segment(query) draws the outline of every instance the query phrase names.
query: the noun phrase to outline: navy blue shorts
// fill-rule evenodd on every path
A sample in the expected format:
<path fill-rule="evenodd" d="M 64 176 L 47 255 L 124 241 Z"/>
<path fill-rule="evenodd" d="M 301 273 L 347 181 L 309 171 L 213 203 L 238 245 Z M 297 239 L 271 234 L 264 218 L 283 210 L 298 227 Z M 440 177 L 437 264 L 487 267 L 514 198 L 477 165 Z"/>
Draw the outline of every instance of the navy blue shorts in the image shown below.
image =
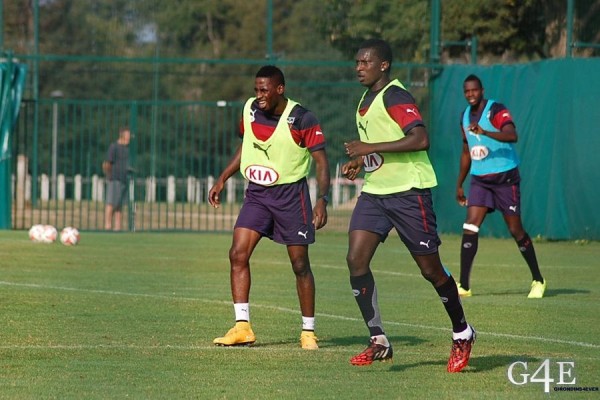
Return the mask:
<path fill-rule="evenodd" d="M 437 232 L 436 217 L 433 208 L 433 200 L 429 189 L 420 190 L 414 189 L 409 191 L 390 195 L 375 195 L 363 192 L 359 197 L 350 221 L 349 231 L 362 230 L 373 232 L 380 235 L 382 243 L 384 242 L 392 228 L 395 228 L 400 238 L 411 253 L 417 255 L 424 255 L 436 253 L 441 242 Z"/>
<path fill-rule="evenodd" d="M 278 243 L 289 245 L 302 245 L 315 243 L 315 230 L 312 220 L 312 208 L 309 189 L 305 178 L 295 183 L 278 185 L 268 187 L 250 183 L 246 191 L 245 198 L 234 228 L 246 228 L 256 231 Z"/>
<path fill-rule="evenodd" d="M 480 176 L 471 176 L 468 200 L 468 206 L 474 206 L 487 207 L 489 213 L 497 209 L 501 211 L 503 215 L 510 216 L 520 215 L 520 175 L 518 169 L 516 168 L 502 173 Z"/>

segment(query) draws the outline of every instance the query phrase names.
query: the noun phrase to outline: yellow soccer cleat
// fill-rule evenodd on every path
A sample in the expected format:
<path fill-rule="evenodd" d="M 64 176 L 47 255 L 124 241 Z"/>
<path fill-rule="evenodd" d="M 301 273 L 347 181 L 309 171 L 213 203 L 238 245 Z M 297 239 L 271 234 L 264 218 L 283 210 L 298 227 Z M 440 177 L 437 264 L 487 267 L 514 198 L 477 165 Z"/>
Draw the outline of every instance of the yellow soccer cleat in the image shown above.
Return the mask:
<path fill-rule="evenodd" d="M 460 297 L 470 297 L 472 296 L 472 292 L 471 289 L 467 290 L 466 290 L 462 287 L 460 283 L 457 283 L 457 287 L 458 291 Z"/>
<path fill-rule="evenodd" d="M 256 340 L 255 334 L 253 332 L 249 322 L 237 322 L 235 326 L 232 328 L 222 337 L 215 338 L 213 341 L 214 344 L 220 346 L 247 346 L 253 344 Z"/>
<path fill-rule="evenodd" d="M 527 298 L 532 299 L 536 299 L 543 298 L 546 288 L 546 281 L 545 278 L 543 282 L 537 281 L 534 280 L 531 284 L 531 288 Z"/>
<path fill-rule="evenodd" d="M 302 349 L 309 350 L 315 350 L 319 348 L 317 344 L 318 339 L 314 333 L 315 332 L 309 331 L 302 331 L 300 339 Z"/>

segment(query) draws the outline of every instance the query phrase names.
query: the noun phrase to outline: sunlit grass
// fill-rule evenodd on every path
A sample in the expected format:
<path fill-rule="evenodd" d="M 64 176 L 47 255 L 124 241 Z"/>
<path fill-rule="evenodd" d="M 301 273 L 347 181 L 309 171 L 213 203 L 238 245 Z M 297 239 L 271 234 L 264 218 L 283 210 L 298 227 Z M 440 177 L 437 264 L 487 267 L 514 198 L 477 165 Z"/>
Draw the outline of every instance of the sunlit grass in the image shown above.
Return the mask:
<path fill-rule="evenodd" d="M 599 275 L 600 243 L 535 242 L 542 271 L 550 284 L 543 300 L 526 300 L 531 278 L 513 240 L 482 238 L 472 277 L 473 297 L 462 300 L 469 320 L 480 333 L 468 368 L 461 374 L 449 374 L 444 370 L 450 347 L 450 323 L 433 289 L 423 278 L 401 242 L 393 235 L 380 247 L 373 264 L 386 331 L 394 347 L 394 365 L 380 364 L 359 368 L 349 366 L 348 359 L 366 346 L 368 333 L 350 291 L 345 260 L 347 240 L 345 234 L 321 233 L 309 252 L 317 284 L 317 333 L 321 349 L 311 352 L 299 349 L 301 321 L 293 276 L 284 247 L 265 240 L 258 247 L 252 261 L 251 318 L 258 342 L 250 348 L 221 348 L 212 346 L 212 339 L 223 334 L 233 323 L 227 254 L 231 241 L 230 235 L 196 234 L 123 234 L 83 232 L 80 246 L 31 244 L 25 231 L 0 232 L 1 277 L 0 282 L 0 398 L 83 398 L 330 399 L 347 398 L 418 399 L 545 398 L 541 382 L 515 386 L 506 378 L 510 363 L 523 360 L 538 368 L 543 360 L 573 361 L 577 387 L 599 387 L 600 354 Z M 458 276 L 459 237 L 446 236 L 441 251 L 445 265 Z M 587 394 L 552 392 L 551 396 L 583 397 Z M 549 371 L 558 382 L 558 370 Z"/>

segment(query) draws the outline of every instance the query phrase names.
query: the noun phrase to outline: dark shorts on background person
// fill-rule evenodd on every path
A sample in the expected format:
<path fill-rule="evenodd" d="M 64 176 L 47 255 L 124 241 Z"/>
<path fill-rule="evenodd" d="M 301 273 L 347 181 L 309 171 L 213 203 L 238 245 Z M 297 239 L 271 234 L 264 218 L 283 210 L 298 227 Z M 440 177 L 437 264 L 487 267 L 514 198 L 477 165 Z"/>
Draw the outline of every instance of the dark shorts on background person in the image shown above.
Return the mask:
<path fill-rule="evenodd" d="M 120 211 L 122 207 L 127 201 L 128 195 L 127 185 L 123 182 L 116 180 L 111 180 L 107 182 L 106 203 L 112 206 L 115 211 Z"/>
<path fill-rule="evenodd" d="M 404 244 L 411 253 L 417 255 L 424 255 L 436 253 L 441 242 L 437 230 L 436 217 L 433 208 L 433 202 L 430 189 L 420 190 L 414 189 L 409 191 L 390 195 L 375 195 L 363 192 L 359 197 L 350 221 L 349 232 L 356 230 L 364 230 L 379 234 L 383 243 L 385 241 L 391 229 L 395 228 Z"/>
<path fill-rule="evenodd" d="M 501 211 L 503 215 L 510 216 L 515 216 L 520 215 L 520 175 L 518 169 L 516 168 L 505 172 L 481 176 L 471 176 L 470 186 L 468 200 L 468 206 L 472 206 L 487 207 L 489 214 L 497 209 Z"/>
<path fill-rule="evenodd" d="M 235 228 L 247 228 L 258 232 L 262 235 L 271 239 L 278 243 L 288 245 L 300 245 L 311 244 L 315 242 L 315 230 L 312 221 L 312 207 L 310 199 L 310 194 L 306 179 L 303 179 L 295 183 L 272 186 L 268 187 L 250 183 L 246 191 L 243 205 L 236 221 Z"/>

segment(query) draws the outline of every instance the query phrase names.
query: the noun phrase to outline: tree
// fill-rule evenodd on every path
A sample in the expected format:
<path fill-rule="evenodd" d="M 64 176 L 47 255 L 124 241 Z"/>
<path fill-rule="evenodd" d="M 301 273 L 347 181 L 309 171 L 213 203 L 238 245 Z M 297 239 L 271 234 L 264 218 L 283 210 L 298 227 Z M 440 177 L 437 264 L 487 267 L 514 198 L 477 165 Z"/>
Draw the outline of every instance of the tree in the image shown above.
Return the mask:
<path fill-rule="evenodd" d="M 423 50 L 427 48 L 426 41 L 428 37 L 429 23 L 428 2 L 420 0 L 407 0 L 403 2 L 379 0 L 325 0 L 326 7 L 323 21 L 331 44 L 342 52 L 348 59 L 353 59 L 357 48 L 363 40 L 370 38 L 377 37 L 387 40 L 392 47 L 396 60 L 405 62 L 418 61 L 427 61 Z"/>
<path fill-rule="evenodd" d="M 241 99 L 248 94 L 247 79 L 259 65 L 255 61 L 276 62 L 295 60 L 352 60 L 360 41 L 370 37 L 382 37 L 392 44 L 396 64 L 428 62 L 430 58 L 430 0 L 299 0 L 295 1 L 273 0 L 273 54 L 267 54 L 266 4 L 265 0 L 68 0 L 4 0 L 5 46 L 18 54 L 32 54 L 34 49 L 33 8 L 39 3 L 39 51 L 43 54 L 90 56 L 144 57 L 147 62 L 131 62 L 45 61 L 40 63 L 40 93 L 43 98 L 56 89 L 61 89 L 67 97 L 130 99 L 173 98 L 191 100 Z M 566 5 L 564 0 L 483 0 L 476 2 L 457 0 L 442 0 L 441 41 L 465 41 L 477 36 L 479 63 L 523 61 L 564 56 L 566 45 Z M 574 41 L 596 43 L 600 40 L 600 0 L 575 0 Z M 321 78 L 349 79 L 345 72 L 335 68 L 315 70 L 305 68 L 295 71 L 294 76 L 313 79 L 322 72 Z M 445 47 L 442 60 L 450 62 L 469 62 L 465 47 Z M 592 56 L 599 53 L 598 49 L 574 49 L 575 55 Z M 415 80 L 425 81 L 426 75 L 422 72 L 415 78 L 413 71 L 407 70 Z M 190 64 L 186 59 L 206 59 L 212 62 Z M 160 58 L 182 60 L 178 62 L 160 63 Z M 253 60 L 253 64 L 232 61 Z"/>
<path fill-rule="evenodd" d="M 566 2 L 562 0 L 485 0 L 466 2 L 462 0 L 441 0 L 442 15 L 441 28 L 441 40 L 465 42 L 476 36 L 478 44 L 479 62 L 488 63 L 500 61 L 516 62 L 565 56 L 566 42 Z M 359 42 L 366 38 L 380 37 L 390 42 L 397 61 L 427 62 L 429 58 L 430 16 L 430 1 L 420 0 L 407 0 L 400 2 L 384 0 L 325 0 L 326 8 L 323 24 L 331 44 L 348 57 L 352 57 Z M 598 28 L 600 21 L 600 0 L 575 0 L 575 40 L 596 43 L 600 40 Z M 446 47 L 443 60 L 451 62 L 458 61 L 464 62 L 469 61 L 464 47 Z M 588 49 L 588 55 L 593 53 Z"/>

